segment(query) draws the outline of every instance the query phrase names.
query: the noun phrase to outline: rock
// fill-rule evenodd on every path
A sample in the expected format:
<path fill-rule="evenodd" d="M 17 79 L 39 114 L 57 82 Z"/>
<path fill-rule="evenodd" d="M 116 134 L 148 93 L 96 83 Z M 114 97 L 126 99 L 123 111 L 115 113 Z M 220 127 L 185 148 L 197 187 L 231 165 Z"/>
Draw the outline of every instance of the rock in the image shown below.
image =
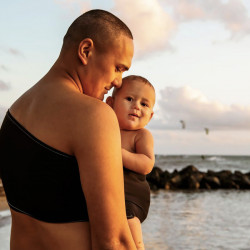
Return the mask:
<path fill-rule="evenodd" d="M 207 176 L 215 176 L 216 174 L 216 172 L 211 170 L 208 170 L 207 172 Z"/>
<path fill-rule="evenodd" d="M 172 188 L 176 189 L 177 188 L 181 188 L 182 179 L 180 174 L 176 174 L 175 172 L 175 175 L 171 178 L 169 182 L 171 187 Z"/>
<path fill-rule="evenodd" d="M 240 189 L 240 186 L 238 185 L 231 179 L 221 178 L 223 179 L 220 179 L 221 184 L 221 188 L 226 189 Z"/>
<path fill-rule="evenodd" d="M 186 173 L 181 176 L 182 180 L 180 187 L 180 188 L 185 189 L 199 189 L 200 185 L 200 181 L 203 177 L 203 174 L 198 172 L 194 172 L 189 174 L 187 173 Z"/>
<path fill-rule="evenodd" d="M 215 174 L 219 179 L 222 178 L 229 178 L 232 174 L 233 173 L 229 170 L 221 170 L 223 171 L 215 172 Z"/>
<path fill-rule="evenodd" d="M 222 188 L 231 189 L 240 189 L 240 186 L 233 181 L 227 180 L 228 181 L 224 182 L 222 186 L 224 187 Z"/>
<path fill-rule="evenodd" d="M 197 181 L 200 182 L 203 178 L 205 174 L 205 173 L 202 172 L 198 172 L 193 174 Z"/>
<path fill-rule="evenodd" d="M 250 189 L 250 180 L 248 176 L 244 174 L 239 171 L 235 171 L 235 172 L 231 179 L 242 189 Z"/>
<path fill-rule="evenodd" d="M 211 187 L 208 183 L 204 182 L 204 184 L 202 183 L 203 184 L 203 188 L 210 190 L 211 190 Z"/>
<path fill-rule="evenodd" d="M 249 179 L 250 177 L 250 172 L 245 173 L 246 177 L 247 175 Z"/>
<path fill-rule="evenodd" d="M 250 189 L 250 172 L 245 174 L 244 174 L 239 171 L 232 172 L 228 170 L 224 170 L 216 172 L 209 169 L 206 173 L 199 171 L 194 165 L 188 165 L 188 166 L 179 171 L 175 169 L 171 174 L 167 171 L 163 171 L 158 167 L 154 167 L 151 173 L 147 175 L 147 179 L 150 184 L 151 189 L 154 190 L 161 188 L 168 190 L 177 189 L 194 189 L 192 190 L 201 189 L 216 189 L 220 188 L 227 189 Z"/>
<path fill-rule="evenodd" d="M 165 190 L 170 190 L 171 189 L 171 185 L 170 182 L 167 182 L 164 187 Z"/>
<path fill-rule="evenodd" d="M 182 182 L 180 186 L 181 188 L 186 189 L 199 189 L 200 185 L 200 181 L 203 177 L 203 173 L 199 172 L 199 170 L 195 167 L 193 165 L 189 165 L 180 171 L 179 173 L 181 176 Z"/>
<path fill-rule="evenodd" d="M 240 189 L 240 186 L 234 182 L 233 177 L 233 175 L 231 171 L 229 170 L 223 170 L 218 172 L 217 173 L 216 171 L 215 176 L 219 178 L 221 184 L 221 188 L 226 189 Z"/>
<path fill-rule="evenodd" d="M 199 189 L 200 187 L 200 183 L 196 177 L 195 175 L 191 175 L 191 177 L 190 175 L 187 181 L 187 187 L 190 189 Z"/>
<path fill-rule="evenodd" d="M 187 166 L 180 171 L 179 170 L 179 174 L 183 175 L 187 174 L 191 174 L 195 172 L 199 172 L 199 171 L 196 167 L 192 165 L 189 165 Z"/>
<path fill-rule="evenodd" d="M 155 166 L 152 170 L 146 177 L 146 178 L 148 182 L 153 184 L 157 186 L 157 187 L 161 187 L 160 186 L 161 175 L 163 172 L 160 168 Z"/>
<path fill-rule="evenodd" d="M 221 184 L 219 178 L 215 176 L 209 175 L 205 175 L 201 181 L 201 188 L 212 189 L 217 189 L 221 187 Z"/>
<path fill-rule="evenodd" d="M 167 183 L 169 182 L 171 178 L 171 175 L 167 170 L 163 172 L 160 176 L 160 182 L 159 184 L 160 188 L 165 188 L 166 184 Z"/>

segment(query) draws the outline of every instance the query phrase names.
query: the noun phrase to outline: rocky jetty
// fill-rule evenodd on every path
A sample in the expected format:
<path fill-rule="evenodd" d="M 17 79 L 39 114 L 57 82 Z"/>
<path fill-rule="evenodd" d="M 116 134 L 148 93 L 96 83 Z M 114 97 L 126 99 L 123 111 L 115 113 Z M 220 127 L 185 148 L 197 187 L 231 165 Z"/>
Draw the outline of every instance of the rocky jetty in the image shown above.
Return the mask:
<path fill-rule="evenodd" d="M 150 174 L 148 174 L 146 178 L 149 183 L 151 190 L 165 189 L 168 190 L 189 189 L 194 190 L 201 189 L 205 189 L 209 190 L 214 189 L 250 189 L 250 172 L 244 174 L 239 171 L 232 172 L 228 170 L 219 171 L 217 172 L 210 170 L 206 172 L 199 171 L 195 166 L 190 165 L 179 171 L 175 170 L 171 173 L 166 170 L 164 171 L 156 166 L 153 169 Z"/>

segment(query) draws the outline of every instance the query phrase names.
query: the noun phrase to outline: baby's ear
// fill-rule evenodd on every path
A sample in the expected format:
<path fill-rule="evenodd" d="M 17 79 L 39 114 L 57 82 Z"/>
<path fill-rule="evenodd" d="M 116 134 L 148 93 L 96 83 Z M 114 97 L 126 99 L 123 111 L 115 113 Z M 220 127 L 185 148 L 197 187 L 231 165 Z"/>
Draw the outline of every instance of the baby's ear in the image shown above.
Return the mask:
<path fill-rule="evenodd" d="M 151 120 L 154 114 L 153 110 L 150 117 L 150 118 L 149 122 Z"/>
<path fill-rule="evenodd" d="M 113 108 L 113 99 L 110 95 L 108 98 L 107 96 L 106 102 L 109 106 Z"/>

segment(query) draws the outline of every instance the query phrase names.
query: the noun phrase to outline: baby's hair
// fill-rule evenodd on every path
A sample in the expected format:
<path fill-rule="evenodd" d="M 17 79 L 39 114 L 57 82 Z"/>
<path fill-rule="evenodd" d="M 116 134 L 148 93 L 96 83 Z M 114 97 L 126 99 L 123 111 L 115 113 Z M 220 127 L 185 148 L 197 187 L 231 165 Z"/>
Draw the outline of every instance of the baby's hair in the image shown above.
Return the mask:
<path fill-rule="evenodd" d="M 141 76 L 135 75 L 131 75 L 124 77 L 122 80 L 123 84 L 126 81 L 138 81 L 142 82 L 151 87 L 154 91 L 155 92 L 154 86 L 145 78 Z M 119 91 L 122 87 L 118 88 L 114 88 L 112 95 L 113 99 L 115 96 Z"/>

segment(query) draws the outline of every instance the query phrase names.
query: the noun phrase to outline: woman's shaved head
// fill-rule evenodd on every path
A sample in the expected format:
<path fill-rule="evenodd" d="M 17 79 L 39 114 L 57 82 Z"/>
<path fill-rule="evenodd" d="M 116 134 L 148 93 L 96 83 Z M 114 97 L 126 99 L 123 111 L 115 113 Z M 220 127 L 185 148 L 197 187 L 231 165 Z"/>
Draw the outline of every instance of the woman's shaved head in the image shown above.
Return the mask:
<path fill-rule="evenodd" d="M 72 23 L 67 32 L 64 38 L 63 43 L 63 48 L 67 48 L 76 46 L 77 47 L 82 40 L 86 38 L 90 38 L 93 42 L 95 47 L 99 52 L 103 52 L 107 50 L 108 44 L 112 43 L 116 38 L 120 37 L 120 35 L 124 35 L 132 39 L 133 39 L 132 33 L 128 27 L 118 18 L 114 15 L 106 11 L 97 9 L 86 12 L 80 16 Z"/>

